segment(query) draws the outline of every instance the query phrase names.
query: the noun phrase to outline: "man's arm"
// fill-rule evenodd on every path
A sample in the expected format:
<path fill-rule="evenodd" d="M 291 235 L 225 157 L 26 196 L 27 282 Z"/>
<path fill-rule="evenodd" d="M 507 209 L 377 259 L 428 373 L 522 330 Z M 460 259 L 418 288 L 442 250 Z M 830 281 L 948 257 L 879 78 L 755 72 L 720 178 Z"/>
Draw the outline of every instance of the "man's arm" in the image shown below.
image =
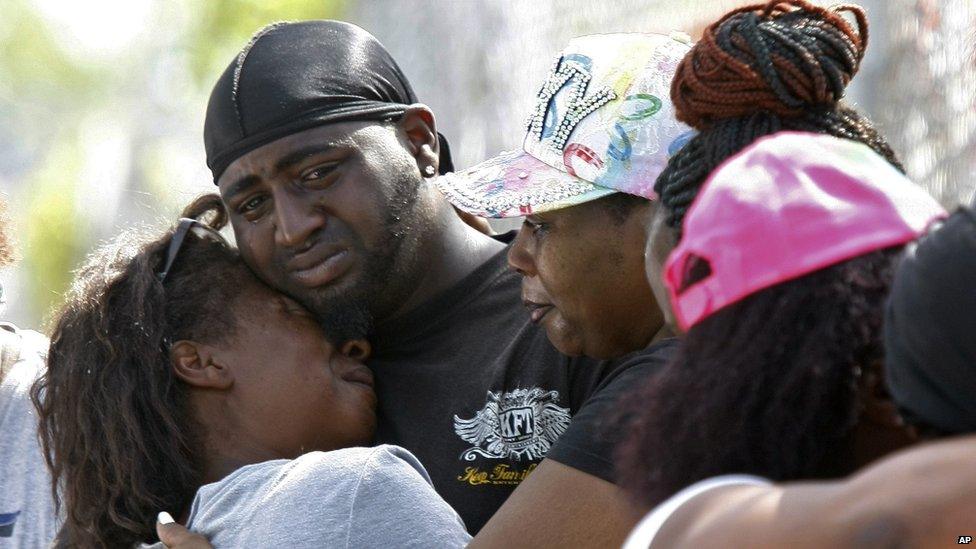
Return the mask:
<path fill-rule="evenodd" d="M 497 547 L 513 548 L 524 547 L 541 548 L 572 547 L 576 548 L 619 547 L 639 518 L 635 504 L 628 499 L 623 490 L 611 483 L 550 459 L 546 459 L 529 475 L 481 530 L 468 546 L 473 549 Z"/>

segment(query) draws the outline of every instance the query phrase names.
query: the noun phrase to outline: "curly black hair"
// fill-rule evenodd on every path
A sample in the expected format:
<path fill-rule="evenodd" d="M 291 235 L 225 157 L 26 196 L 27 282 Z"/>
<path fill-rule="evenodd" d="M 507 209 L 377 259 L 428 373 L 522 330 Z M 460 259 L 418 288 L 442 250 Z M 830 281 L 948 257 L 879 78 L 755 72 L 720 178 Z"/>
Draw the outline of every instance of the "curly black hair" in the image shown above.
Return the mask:
<path fill-rule="evenodd" d="M 39 414 L 40 437 L 54 482 L 53 494 L 65 521 L 57 542 L 58 546 L 83 547 L 124 547 L 155 539 L 154 518 L 160 510 L 184 513 L 201 481 L 200 445 L 187 403 L 187 389 L 173 374 L 169 356 L 169 343 L 182 339 L 218 343 L 233 334 L 236 325 L 233 304 L 250 274 L 237 252 L 212 239 L 188 233 L 164 282 L 159 277 L 174 230 L 148 240 L 131 231 L 92 255 L 79 271 L 54 326 L 46 373 L 32 388 L 32 398 Z M 183 215 L 195 218 L 211 217 L 209 224 L 217 230 L 226 223 L 227 216 L 217 197 L 209 196 L 190 204 Z"/>
<path fill-rule="evenodd" d="M 760 291 L 709 316 L 690 329 L 671 363 L 635 393 L 623 407 L 632 432 L 619 449 L 618 470 L 620 481 L 640 502 L 653 506 L 689 484 L 711 476 L 730 473 L 750 473 L 777 480 L 830 477 L 846 474 L 852 451 L 849 437 L 860 416 L 859 377 L 862 371 L 883 361 L 882 326 L 884 303 L 892 283 L 896 262 L 903 247 L 899 246 L 866 254 Z"/>

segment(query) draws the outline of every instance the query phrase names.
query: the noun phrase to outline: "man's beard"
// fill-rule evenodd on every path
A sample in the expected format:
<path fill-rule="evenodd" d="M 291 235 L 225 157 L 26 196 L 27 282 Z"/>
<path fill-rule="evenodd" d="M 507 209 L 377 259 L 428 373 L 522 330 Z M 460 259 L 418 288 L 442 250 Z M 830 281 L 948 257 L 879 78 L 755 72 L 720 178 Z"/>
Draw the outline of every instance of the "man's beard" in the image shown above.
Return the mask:
<path fill-rule="evenodd" d="M 397 183 L 396 190 L 390 202 L 383 229 L 384 239 L 371 250 L 363 250 L 364 263 L 361 276 L 354 286 L 339 292 L 329 290 L 319 291 L 313 290 L 305 295 L 294 296 L 315 314 L 329 339 L 337 344 L 354 339 L 365 338 L 373 332 L 377 318 L 381 320 L 413 291 L 419 281 L 419 266 L 418 242 L 430 231 L 431 219 L 416 207 L 419 195 L 417 182 L 410 180 L 406 174 Z"/>
<path fill-rule="evenodd" d="M 305 296 L 301 296 L 301 300 L 315 315 L 330 341 L 337 344 L 356 339 L 364 339 L 373 329 L 375 318 L 373 311 L 375 302 L 383 290 L 385 283 L 383 272 L 394 276 L 395 250 L 391 253 L 372 253 L 366 256 L 362 277 L 354 286 L 341 292 L 315 291 Z"/>

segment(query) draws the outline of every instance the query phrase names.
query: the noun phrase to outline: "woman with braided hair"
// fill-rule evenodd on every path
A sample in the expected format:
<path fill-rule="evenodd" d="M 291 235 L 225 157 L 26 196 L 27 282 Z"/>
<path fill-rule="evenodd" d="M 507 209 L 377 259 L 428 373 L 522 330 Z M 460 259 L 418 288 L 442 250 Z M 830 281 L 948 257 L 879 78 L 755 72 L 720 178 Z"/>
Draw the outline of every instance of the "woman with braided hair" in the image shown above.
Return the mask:
<path fill-rule="evenodd" d="M 895 266 L 905 246 L 946 213 L 932 198 L 864 144 L 834 137 L 798 132 L 785 132 L 762 138 L 729 160 L 711 175 L 684 220 L 684 236 L 667 260 L 664 277 L 676 318 L 685 335 L 671 363 L 633 395 L 629 405 L 631 433 L 622 445 L 618 468 L 621 483 L 644 503 L 653 506 L 688 485 L 715 475 L 746 474 L 782 480 L 841 477 L 915 440 L 898 415 L 884 384 L 882 329 L 885 301 L 890 293 Z"/>
<path fill-rule="evenodd" d="M 976 405 L 971 397 L 976 387 L 976 345 L 971 336 L 976 326 L 976 295 L 971 289 L 976 273 L 976 209 L 963 207 L 907 247 L 893 280 L 884 318 L 885 384 L 904 421 L 912 426 L 921 440 L 949 439 L 900 451 L 859 470 L 846 480 L 772 483 L 767 480 L 735 474 L 712 477 L 689 486 L 656 507 L 633 532 L 623 549 L 703 547 L 720 538 L 725 547 L 943 547 L 947 543 L 972 541 L 959 533 L 967 531 L 976 512 L 976 466 L 971 458 L 976 447 Z"/>
<path fill-rule="evenodd" d="M 884 138 L 866 117 L 841 102 L 846 88 L 860 67 L 868 42 L 868 26 L 863 9 L 853 5 L 821 8 L 803 0 L 777 0 L 733 10 L 708 27 L 679 65 L 670 90 L 678 118 L 700 132 L 675 154 L 657 179 L 654 189 L 659 196 L 661 206 L 652 218 L 645 258 L 652 288 L 670 323 L 674 325 L 660 277 L 665 258 L 680 238 L 682 220 L 707 176 L 728 158 L 761 137 L 786 130 L 823 134 L 863 142 L 903 173 L 903 167 Z M 843 14 L 851 14 L 854 23 L 848 21 Z"/>
<path fill-rule="evenodd" d="M 622 469 L 630 487 L 647 504 L 655 504 L 689 483 L 720 473 L 745 472 L 780 479 L 839 476 L 900 444 L 897 429 L 864 445 L 865 407 L 872 409 L 880 376 L 882 307 L 900 248 L 878 249 L 764 289 L 715 313 L 688 332 L 672 365 L 639 392 L 631 404 L 637 418 Z M 840 102 L 845 89 L 858 70 L 867 42 L 867 25 L 862 9 L 850 5 L 823 9 L 802 0 L 780 0 L 734 10 L 709 27 L 680 63 L 670 89 L 677 117 L 700 132 L 671 158 L 654 186 L 662 204 L 652 218 L 645 259 L 651 286 L 671 325 L 678 324 L 662 274 L 665 261 L 682 239 L 685 217 L 707 180 L 724 171 L 718 167 L 763 137 L 787 130 L 807 132 L 812 147 L 816 133 L 861 143 L 878 154 L 866 165 L 883 186 L 886 178 L 909 185 L 893 152 L 867 119 Z M 803 155 L 803 139 L 798 147 L 761 168 L 774 186 L 802 176 L 814 182 L 824 168 Z M 728 251 L 741 254 L 746 266 L 782 238 L 805 242 L 798 234 L 826 248 L 830 243 L 789 224 L 780 224 L 773 233 L 752 231 L 753 242 Z M 755 184 L 742 174 L 724 180 L 747 195 Z M 689 262 L 687 276 L 709 276 L 704 264 Z M 856 187 L 858 177 L 843 173 L 839 180 Z M 715 220 L 699 219 L 699 223 L 716 223 L 714 229 L 734 230 L 735 224 L 719 227 Z M 752 282 L 744 271 L 730 278 Z M 687 395 L 679 399 L 661 397 L 670 394 Z M 791 212 L 777 212 L 787 220 Z M 850 23 L 842 14 L 854 15 Z"/>

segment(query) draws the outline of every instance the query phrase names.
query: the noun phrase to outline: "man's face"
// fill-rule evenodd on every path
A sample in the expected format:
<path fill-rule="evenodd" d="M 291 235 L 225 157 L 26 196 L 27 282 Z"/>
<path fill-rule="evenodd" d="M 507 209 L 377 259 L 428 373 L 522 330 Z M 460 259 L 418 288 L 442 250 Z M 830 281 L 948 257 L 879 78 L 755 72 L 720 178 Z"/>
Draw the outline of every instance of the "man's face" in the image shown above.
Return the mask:
<path fill-rule="evenodd" d="M 565 209 L 528 216 L 509 252 L 509 264 L 523 275 L 522 298 L 530 313 L 532 321 L 542 325 L 554 346 L 563 353 L 571 356 L 584 355 L 596 358 L 613 358 L 647 346 L 662 324 L 662 319 L 644 273 L 645 224 L 651 203 L 633 209 L 625 220 L 619 220 L 598 200 Z"/>
<path fill-rule="evenodd" d="M 298 300 L 321 319 L 328 330 L 340 339 L 360 336 L 369 328 L 373 317 L 384 315 L 385 303 L 396 303 L 418 278 L 416 245 L 430 217 L 418 205 L 418 191 L 422 179 L 417 165 L 395 125 L 372 122 L 346 122 L 317 127 L 279 139 L 236 159 L 217 181 L 243 258 L 263 281 Z"/>

